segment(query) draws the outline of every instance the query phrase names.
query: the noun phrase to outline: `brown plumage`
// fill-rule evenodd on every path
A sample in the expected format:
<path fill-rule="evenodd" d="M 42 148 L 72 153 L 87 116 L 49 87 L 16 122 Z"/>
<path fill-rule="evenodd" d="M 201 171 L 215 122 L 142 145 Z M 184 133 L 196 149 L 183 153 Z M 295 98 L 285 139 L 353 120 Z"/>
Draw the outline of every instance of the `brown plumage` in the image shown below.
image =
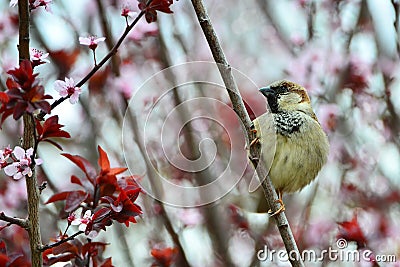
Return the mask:
<path fill-rule="evenodd" d="M 262 162 L 269 167 L 270 165 L 269 175 L 279 196 L 281 208 L 272 215 L 276 214 L 284 210 L 284 205 L 282 201 L 282 194 L 295 192 L 300 190 L 313 181 L 322 167 L 326 162 L 329 151 L 329 145 L 327 137 L 323 131 L 312 108 L 306 89 L 299 85 L 289 81 L 282 80 L 273 83 L 267 87 L 260 89 L 260 92 L 266 97 L 270 111 L 253 120 L 254 127 L 257 132 L 257 142 L 261 143 Z M 267 129 L 270 127 L 265 121 L 272 118 L 276 136 L 276 147 L 275 154 L 271 156 L 271 138 L 271 131 Z"/>

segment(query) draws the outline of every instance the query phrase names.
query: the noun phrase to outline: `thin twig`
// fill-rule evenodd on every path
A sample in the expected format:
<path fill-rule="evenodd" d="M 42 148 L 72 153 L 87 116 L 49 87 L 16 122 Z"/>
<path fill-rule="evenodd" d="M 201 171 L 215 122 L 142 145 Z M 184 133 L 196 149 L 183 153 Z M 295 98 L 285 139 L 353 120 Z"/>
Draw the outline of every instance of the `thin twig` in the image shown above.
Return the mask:
<path fill-rule="evenodd" d="M 42 252 L 46 250 L 60 245 L 71 240 L 72 240 L 76 239 L 74 238 L 81 234 L 85 232 L 82 231 L 79 231 L 74 234 L 66 238 L 61 240 L 54 243 L 45 245 L 40 248 L 40 252 L 41 250 Z"/>
<path fill-rule="evenodd" d="M 80 87 L 86 83 L 108 60 L 117 53 L 117 52 L 123 41 L 124 41 L 128 34 L 134 27 L 143 16 L 145 14 L 145 10 L 142 10 L 135 19 L 129 26 L 127 26 L 125 30 L 114 46 L 108 53 L 98 64 L 94 66 L 90 72 L 76 84 L 76 87 Z M 51 108 L 52 110 L 63 102 L 70 97 L 68 96 L 64 97 L 62 97 L 58 99 L 54 102 L 52 103 Z M 44 118 L 45 114 L 42 110 L 39 115 L 37 117 L 42 120 Z M 153 1 L 151 0 L 147 1 L 147 6 Z"/>
<path fill-rule="evenodd" d="M 4 212 L 0 212 L 0 220 L 2 220 L 11 224 L 14 224 L 19 226 L 25 229 L 28 227 L 28 224 L 26 219 L 24 219 L 13 217 L 6 216 Z"/>
<path fill-rule="evenodd" d="M 232 74 L 231 69 L 226 59 L 220 44 L 202 0 L 192 0 L 192 4 L 198 18 L 199 22 L 210 48 L 215 61 L 218 65 L 220 73 L 226 87 L 234 109 L 244 125 L 249 141 L 253 140 L 255 138 L 254 134 L 251 130 L 251 121 L 247 112 Z M 284 212 L 282 212 L 273 217 L 276 221 L 278 228 L 289 256 L 295 254 L 296 256 L 300 255 L 299 251 L 290 227 Z M 280 205 L 276 202 L 277 198 L 277 195 L 270 179 L 269 180 L 267 169 L 261 164 L 257 164 L 258 160 L 252 161 L 258 175 L 261 179 L 262 186 L 268 205 L 274 210 L 278 209 Z M 292 266 L 305 266 L 300 257 L 289 257 Z M 260 149 L 253 146 L 250 149 L 250 154 L 253 159 L 258 159 L 260 155 Z"/>

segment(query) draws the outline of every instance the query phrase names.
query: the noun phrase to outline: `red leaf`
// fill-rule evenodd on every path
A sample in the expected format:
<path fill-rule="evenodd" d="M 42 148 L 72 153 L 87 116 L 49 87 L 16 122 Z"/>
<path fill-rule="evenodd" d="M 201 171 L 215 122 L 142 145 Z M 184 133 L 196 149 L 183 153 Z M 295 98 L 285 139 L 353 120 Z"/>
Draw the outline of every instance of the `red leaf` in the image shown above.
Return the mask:
<path fill-rule="evenodd" d="M 69 242 L 65 242 L 51 249 L 52 253 L 52 254 L 57 255 L 69 252 L 70 253 L 77 255 L 79 254 L 79 251 L 77 247 L 73 244 Z"/>
<path fill-rule="evenodd" d="M 101 267 L 112 267 L 113 265 L 112 266 L 112 261 L 111 257 L 107 258 L 100 266 Z"/>
<path fill-rule="evenodd" d="M 67 192 L 63 192 L 55 194 L 51 197 L 49 198 L 47 202 L 44 203 L 47 204 L 52 203 L 56 201 L 65 200 L 67 196 L 70 191 L 65 191 Z"/>
<path fill-rule="evenodd" d="M 4 241 L 2 239 L 0 242 L 0 253 L 5 254 L 7 254 L 6 247 L 6 245 Z"/>
<path fill-rule="evenodd" d="M 109 169 L 108 175 L 117 175 L 126 171 L 129 168 L 113 168 Z"/>
<path fill-rule="evenodd" d="M 162 266 L 170 266 L 174 263 L 177 253 L 178 255 L 178 250 L 177 248 L 173 248 L 157 249 L 153 248 L 152 250 L 151 248 L 151 254 L 157 262 L 159 264 Z"/>
<path fill-rule="evenodd" d="M 110 208 L 106 207 L 102 207 L 104 208 L 101 208 L 93 214 L 92 219 L 94 221 L 100 220 L 98 221 L 100 221 L 109 215 L 111 212 Z"/>
<path fill-rule="evenodd" d="M 38 132 L 39 137 L 38 138 L 39 142 L 42 141 L 46 141 L 54 145 L 58 148 L 62 150 L 61 146 L 55 142 L 51 140 L 47 139 L 53 137 L 59 137 L 70 138 L 70 134 L 66 131 L 59 129 L 65 126 L 64 125 L 58 124 L 58 116 L 56 115 L 49 118 L 41 125 L 39 120 L 36 121 L 36 128 Z"/>
<path fill-rule="evenodd" d="M 153 0 L 147 7 L 146 3 L 149 1 L 147 0 L 138 0 L 139 3 L 138 6 L 140 10 L 145 11 L 145 16 L 146 20 L 148 23 L 155 22 L 157 19 L 157 11 L 163 12 L 166 13 L 172 13 L 174 12 L 170 9 L 170 5 L 172 5 L 173 1 L 174 0 Z"/>
<path fill-rule="evenodd" d="M 84 191 L 80 190 L 78 191 L 72 191 L 67 195 L 65 208 L 63 209 L 67 212 L 71 212 L 78 208 L 81 203 L 88 197 L 88 193 Z"/>
<path fill-rule="evenodd" d="M 0 254 L 0 266 L 7 266 L 7 264 L 9 261 L 9 259 L 7 255 L 5 254 Z"/>
<path fill-rule="evenodd" d="M 45 261 L 46 265 L 47 266 L 51 266 L 56 263 L 61 262 L 67 262 L 74 259 L 77 256 L 71 253 L 67 253 L 58 256 L 47 258 L 49 259 Z"/>
<path fill-rule="evenodd" d="M 362 248 L 366 246 L 367 242 L 367 241 L 359 225 L 356 214 L 355 213 L 351 221 L 339 222 L 340 227 L 339 232 L 337 237 L 339 238 L 343 238 L 349 241 L 353 241 L 357 242 L 358 248 Z"/>
<path fill-rule="evenodd" d="M 9 260 L 6 266 L 11 267 L 31 267 L 31 264 L 27 261 L 25 259 L 23 255 L 19 254 L 17 255 L 15 255 L 9 256 Z"/>
<path fill-rule="evenodd" d="M 98 250 L 104 251 L 105 247 L 105 246 L 109 245 L 107 243 L 99 242 L 92 242 L 90 243 L 86 243 L 82 248 L 82 255 L 86 256 L 88 253 L 89 251 L 93 256 L 93 251 L 94 253 L 98 252 Z"/>
<path fill-rule="evenodd" d="M 25 112 L 28 107 L 28 103 L 26 102 L 17 102 L 14 108 L 13 115 L 14 120 L 18 120 Z"/>
<path fill-rule="evenodd" d="M 58 114 L 47 119 L 43 124 L 43 138 L 54 137 L 61 137 L 70 138 L 70 134 L 67 132 L 59 129 L 65 126 L 58 123 Z"/>
<path fill-rule="evenodd" d="M 82 182 L 81 181 L 77 176 L 73 175 L 71 177 L 71 183 L 73 183 L 83 186 Z"/>
<path fill-rule="evenodd" d="M 82 157 L 78 155 L 73 155 L 65 153 L 61 154 L 70 160 L 75 164 L 84 172 L 91 183 L 93 183 L 94 177 L 96 177 L 96 171 L 89 161 Z"/>
<path fill-rule="evenodd" d="M 3 103 L 0 109 L 0 113 L 3 113 L 2 120 L 3 122 L 12 112 L 14 120 L 18 120 L 25 112 L 32 113 L 36 110 L 39 109 L 49 114 L 51 110 L 51 105 L 45 100 L 53 97 L 44 94 L 44 87 L 38 84 L 36 78 L 37 74 L 33 74 L 33 69 L 30 60 L 25 60 L 20 63 L 20 66 L 7 72 L 12 77 L 7 79 L 6 84 L 8 90 L 2 93 L 0 97 L 1 102 Z"/>
<path fill-rule="evenodd" d="M 0 92 L 0 103 L 1 101 L 4 105 L 5 104 L 9 102 L 9 98 L 7 94 L 3 92 Z"/>
<path fill-rule="evenodd" d="M 100 167 L 102 171 L 108 171 L 110 168 L 110 164 L 107 153 L 100 147 L 102 146 L 98 146 L 98 150 L 99 154 L 98 164 Z"/>

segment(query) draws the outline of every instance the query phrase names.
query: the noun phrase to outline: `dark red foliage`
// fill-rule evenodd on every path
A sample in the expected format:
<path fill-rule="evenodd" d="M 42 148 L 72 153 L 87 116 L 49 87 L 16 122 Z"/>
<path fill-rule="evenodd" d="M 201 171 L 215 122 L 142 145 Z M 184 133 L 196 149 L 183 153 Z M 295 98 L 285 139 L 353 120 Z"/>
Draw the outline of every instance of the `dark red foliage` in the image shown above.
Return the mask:
<path fill-rule="evenodd" d="M 340 225 L 339 232 L 336 238 L 343 238 L 347 240 L 348 241 L 354 241 L 358 244 L 358 248 L 362 248 L 366 246 L 367 245 L 367 241 L 358 222 L 356 213 L 354 215 L 351 221 L 339 222 L 338 223 L 339 227 Z"/>
<path fill-rule="evenodd" d="M 64 210 L 69 213 L 74 211 L 80 207 L 91 210 L 93 215 L 90 222 L 87 225 L 85 233 L 88 234 L 92 231 L 106 230 L 106 226 L 110 226 L 114 220 L 129 226 L 129 222 L 136 223 L 135 217 L 142 213 L 141 209 L 135 202 L 141 190 L 137 183 L 135 182 L 133 177 L 126 177 L 121 179 L 117 179 L 117 175 L 127 170 L 127 168 L 111 168 L 108 156 L 104 150 L 99 145 L 98 149 L 99 155 L 98 164 L 101 170 L 97 171 L 89 161 L 77 155 L 63 154 L 80 168 L 86 174 L 84 179 L 71 175 L 71 182 L 82 187 L 80 190 L 61 192 L 56 194 L 49 198 L 46 204 L 65 200 L 65 205 Z"/>
<path fill-rule="evenodd" d="M 58 121 L 58 116 L 56 115 L 47 119 L 42 125 L 38 119 L 36 122 L 36 127 L 38 134 L 38 142 L 43 141 L 49 142 L 61 150 L 62 150 L 62 148 L 59 144 L 54 141 L 49 139 L 50 138 L 55 137 L 59 137 L 70 138 L 70 134 L 67 132 L 61 129 L 64 125 L 59 124 Z"/>
<path fill-rule="evenodd" d="M 145 16 L 146 20 L 148 23 L 155 22 L 157 19 L 157 11 L 163 12 L 166 13 L 173 13 L 169 6 L 173 4 L 173 0 L 153 0 L 147 7 L 148 0 L 138 0 L 139 3 L 138 6 L 140 10 L 145 11 Z"/>
<path fill-rule="evenodd" d="M 32 113 L 36 110 L 40 109 L 46 113 L 50 113 L 51 109 L 50 104 L 45 100 L 53 98 L 49 95 L 45 95 L 43 86 L 39 85 L 36 79 L 37 74 L 34 74 L 30 60 L 25 60 L 20 63 L 19 68 L 16 68 L 7 72 L 11 77 L 7 78 L 6 85 L 8 89 L 0 95 L 0 100 L 2 104 L 0 111 L 3 114 L 1 119 L 0 126 L 6 118 L 12 114 L 14 119 L 18 120 L 25 112 Z"/>
<path fill-rule="evenodd" d="M 43 254 L 43 258 L 44 266 L 50 266 L 55 263 L 60 262 L 72 261 L 74 266 L 82 267 L 87 266 L 87 263 L 90 259 L 94 266 L 112 267 L 111 258 L 109 258 L 99 266 L 99 257 L 98 257 L 108 244 L 101 242 L 91 242 L 83 244 L 77 239 L 74 240 L 63 243 L 56 247 L 45 250 Z"/>
<path fill-rule="evenodd" d="M 0 240 L 0 266 L 15 267 L 30 267 L 31 265 L 24 257 L 22 254 L 13 254 L 9 255 L 8 256 L 5 242 L 2 240 Z"/>
<path fill-rule="evenodd" d="M 157 249 L 153 248 L 152 250 L 151 248 L 151 254 L 155 261 L 151 266 L 155 266 L 166 267 L 171 266 L 174 262 L 178 253 L 178 249 L 176 248 L 171 248 Z"/>

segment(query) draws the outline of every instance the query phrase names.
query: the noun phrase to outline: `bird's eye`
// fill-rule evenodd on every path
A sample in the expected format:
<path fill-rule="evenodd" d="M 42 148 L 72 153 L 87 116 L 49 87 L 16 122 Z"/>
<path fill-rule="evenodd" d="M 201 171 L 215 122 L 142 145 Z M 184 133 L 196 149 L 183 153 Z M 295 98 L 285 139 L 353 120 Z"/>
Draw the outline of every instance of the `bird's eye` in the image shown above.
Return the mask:
<path fill-rule="evenodd" d="M 281 94 L 281 95 L 284 94 L 288 94 L 289 92 L 286 86 L 280 86 L 276 88 L 276 91 L 278 95 Z"/>

